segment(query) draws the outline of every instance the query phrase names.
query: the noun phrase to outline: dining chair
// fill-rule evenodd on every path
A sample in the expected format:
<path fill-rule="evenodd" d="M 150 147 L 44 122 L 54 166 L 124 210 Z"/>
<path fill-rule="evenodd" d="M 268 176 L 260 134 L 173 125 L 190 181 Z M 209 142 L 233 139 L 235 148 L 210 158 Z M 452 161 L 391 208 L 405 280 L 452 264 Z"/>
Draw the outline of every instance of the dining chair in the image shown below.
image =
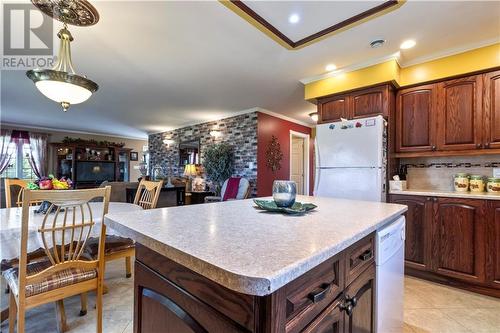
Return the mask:
<path fill-rule="evenodd" d="M 17 333 L 23 333 L 25 328 L 25 315 L 27 310 L 47 303 L 55 302 L 59 333 L 67 330 L 63 299 L 71 296 L 80 294 L 82 298 L 86 298 L 86 293 L 95 290 L 97 318 L 96 332 L 102 333 L 102 302 L 104 267 L 104 245 L 105 233 L 104 216 L 108 211 L 110 188 L 105 188 L 78 190 L 57 190 L 51 191 L 25 190 L 22 207 L 21 250 L 18 267 L 12 268 L 2 273 L 11 289 L 9 304 L 9 333 L 14 333 L 14 324 L 17 318 Z M 28 228 L 30 216 L 29 203 L 34 200 L 49 201 L 55 212 L 46 214 L 38 231 L 42 240 L 48 260 L 32 263 L 27 263 L 27 256 Z M 93 198 L 102 198 L 103 204 L 99 234 L 100 244 L 97 258 L 86 258 L 83 254 L 86 242 L 95 227 L 95 216 L 89 203 Z"/>
<path fill-rule="evenodd" d="M 141 206 L 144 209 L 152 209 L 156 208 L 156 207 L 163 183 L 163 180 L 157 181 L 148 181 L 144 179 L 140 181 L 135 197 L 134 204 Z"/>
<path fill-rule="evenodd" d="M 231 200 L 241 200 L 246 199 L 250 196 L 251 190 L 250 182 L 245 178 L 241 178 L 238 187 L 238 191 L 235 199 L 228 199 Z M 208 196 L 204 198 L 205 203 L 218 202 L 219 202 L 223 201 L 224 195 L 226 191 L 229 181 L 229 179 L 228 179 L 226 180 L 225 180 L 221 189 L 221 195 L 219 196 Z"/>
<path fill-rule="evenodd" d="M 28 181 L 22 179 L 6 178 L 5 177 L 4 181 L 6 208 L 12 208 L 12 201 L 13 187 L 19 187 L 19 190 L 17 194 L 17 198 L 14 204 L 18 207 L 21 207 L 23 194 L 28 185 Z M 42 202 L 38 201 L 30 202 L 30 205 L 38 205 Z"/>
<path fill-rule="evenodd" d="M 132 277 L 131 259 L 135 254 L 135 245 L 132 239 L 123 237 L 116 235 L 106 235 L 105 244 L 105 262 L 125 258 L 125 264 L 126 278 Z M 141 206 L 144 209 L 152 209 L 156 208 L 160 192 L 163 185 L 163 181 L 154 181 L 140 180 L 135 197 L 134 204 Z M 94 257 L 98 254 L 98 244 L 96 239 L 90 239 L 85 251 L 91 256 Z"/>
<path fill-rule="evenodd" d="M 18 188 L 17 197 L 15 204 L 16 207 L 22 207 L 22 200 L 24 191 L 27 187 L 28 181 L 22 179 L 10 178 L 4 178 L 4 187 L 6 204 L 6 208 L 12 208 L 12 203 L 13 193 L 15 196 L 13 189 L 17 187 Z M 19 258 L 12 258 L 10 259 L 3 259 L 0 264 L 0 271 L 2 272 L 14 267 L 18 265 L 19 261 Z M 27 258 L 28 262 L 31 262 L 43 259 L 45 256 L 45 252 L 42 247 L 38 249 L 27 254 Z M 39 205 L 42 201 L 34 201 L 29 203 L 32 206 Z M 7 285 L 5 292 L 7 293 L 11 290 Z"/>

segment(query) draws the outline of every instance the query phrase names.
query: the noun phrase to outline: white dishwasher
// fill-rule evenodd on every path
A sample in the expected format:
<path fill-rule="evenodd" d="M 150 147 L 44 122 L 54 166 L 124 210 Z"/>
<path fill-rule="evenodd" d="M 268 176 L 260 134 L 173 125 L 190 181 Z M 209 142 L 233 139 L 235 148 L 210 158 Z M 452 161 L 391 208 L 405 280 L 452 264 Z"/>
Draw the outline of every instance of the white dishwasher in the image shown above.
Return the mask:
<path fill-rule="evenodd" d="M 403 331 L 404 286 L 404 253 L 405 231 L 405 217 L 400 217 L 388 226 L 378 231 L 376 235 L 376 256 L 375 260 L 376 264 L 375 316 L 376 332 L 381 333 L 399 333 Z"/>

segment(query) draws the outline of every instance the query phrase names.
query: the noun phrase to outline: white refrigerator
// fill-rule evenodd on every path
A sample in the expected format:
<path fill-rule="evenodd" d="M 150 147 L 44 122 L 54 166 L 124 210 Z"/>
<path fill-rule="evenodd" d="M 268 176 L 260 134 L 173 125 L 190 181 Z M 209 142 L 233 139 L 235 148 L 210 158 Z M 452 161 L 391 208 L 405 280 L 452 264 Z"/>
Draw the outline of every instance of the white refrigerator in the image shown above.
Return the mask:
<path fill-rule="evenodd" d="M 385 121 L 382 116 L 337 122 L 318 125 L 316 135 L 316 166 L 314 195 L 319 196 L 371 201 L 385 201 L 384 152 L 384 141 Z"/>

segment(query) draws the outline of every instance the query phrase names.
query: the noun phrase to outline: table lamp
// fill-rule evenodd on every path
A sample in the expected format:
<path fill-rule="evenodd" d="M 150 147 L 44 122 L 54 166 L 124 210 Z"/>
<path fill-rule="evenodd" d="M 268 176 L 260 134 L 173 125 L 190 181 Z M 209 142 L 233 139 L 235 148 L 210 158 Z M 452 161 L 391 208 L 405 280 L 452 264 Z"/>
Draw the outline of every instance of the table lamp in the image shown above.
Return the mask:
<path fill-rule="evenodd" d="M 192 178 L 198 175 L 197 169 L 195 164 L 186 164 L 184 170 L 184 176 L 187 177 L 186 188 L 187 191 L 191 191 L 192 189 Z"/>

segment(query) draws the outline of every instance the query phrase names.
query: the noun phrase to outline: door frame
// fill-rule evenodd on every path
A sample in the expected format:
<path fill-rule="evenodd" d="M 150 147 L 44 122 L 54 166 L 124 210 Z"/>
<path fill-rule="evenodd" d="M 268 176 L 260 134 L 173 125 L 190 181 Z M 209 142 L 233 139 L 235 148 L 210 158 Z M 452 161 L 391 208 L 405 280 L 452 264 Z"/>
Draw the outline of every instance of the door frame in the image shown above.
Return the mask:
<path fill-rule="evenodd" d="M 289 132 L 289 179 L 291 179 L 292 171 L 292 140 L 294 136 L 299 137 L 304 139 L 304 150 L 303 154 L 304 158 L 304 186 L 303 191 L 304 195 L 310 195 L 310 186 L 309 188 L 310 180 L 310 134 L 307 134 L 291 130 Z"/>

